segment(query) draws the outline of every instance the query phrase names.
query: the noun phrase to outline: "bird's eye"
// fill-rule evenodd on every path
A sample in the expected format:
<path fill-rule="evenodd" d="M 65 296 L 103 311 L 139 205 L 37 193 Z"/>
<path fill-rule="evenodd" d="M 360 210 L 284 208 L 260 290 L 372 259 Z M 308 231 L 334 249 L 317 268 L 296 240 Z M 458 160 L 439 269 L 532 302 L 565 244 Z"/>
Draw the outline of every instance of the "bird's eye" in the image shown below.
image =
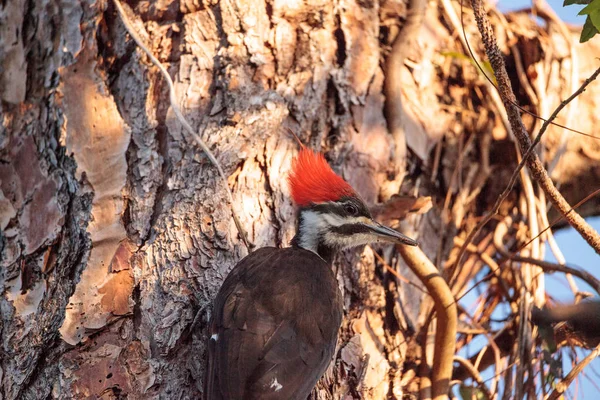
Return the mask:
<path fill-rule="evenodd" d="M 345 211 L 351 215 L 355 216 L 356 215 L 358 214 L 358 210 L 356 206 L 352 204 L 346 204 L 344 207 Z"/>

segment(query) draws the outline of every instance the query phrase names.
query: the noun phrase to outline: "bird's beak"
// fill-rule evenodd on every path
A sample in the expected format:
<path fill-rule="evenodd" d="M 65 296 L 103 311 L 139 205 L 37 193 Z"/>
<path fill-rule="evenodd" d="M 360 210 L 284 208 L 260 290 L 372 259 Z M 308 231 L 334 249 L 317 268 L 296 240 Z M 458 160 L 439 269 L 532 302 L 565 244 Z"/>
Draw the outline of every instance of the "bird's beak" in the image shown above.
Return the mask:
<path fill-rule="evenodd" d="M 368 227 L 372 233 L 374 233 L 377 238 L 390 242 L 408 245 L 413 246 L 418 246 L 418 242 L 395 230 L 380 224 L 372 220 L 367 223 L 363 224 Z"/>

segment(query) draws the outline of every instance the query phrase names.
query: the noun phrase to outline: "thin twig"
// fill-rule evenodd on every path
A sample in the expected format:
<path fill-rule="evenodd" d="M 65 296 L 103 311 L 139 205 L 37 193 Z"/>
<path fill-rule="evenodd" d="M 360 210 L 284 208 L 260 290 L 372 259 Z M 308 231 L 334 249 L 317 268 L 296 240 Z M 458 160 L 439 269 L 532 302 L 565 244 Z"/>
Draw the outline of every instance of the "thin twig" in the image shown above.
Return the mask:
<path fill-rule="evenodd" d="M 514 330 L 516 323 L 516 319 L 511 319 L 503 327 L 492 336 L 489 332 L 489 328 L 483 332 L 489 342 L 490 346 L 485 346 L 488 348 L 483 355 L 477 369 L 483 371 L 493 365 L 495 371 L 490 389 L 493 395 L 497 395 L 498 388 L 503 366 L 502 359 L 506 357 L 510 352 L 515 342 L 515 337 Z M 466 372 L 460 368 L 456 368 L 453 375 L 454 379 L 464 380 Z M 469 318 L 475 327 L 482 326 L 472 319 L 474 318 L 470 315 L 461 307 L 460 313 Z M 479 356 L 470 356 L 469 360 L 473 365 Z M 491 347 L 493 352 L 488 349 Z"/>
<path fill-rule="evenodd" d="M 462 294 L 456 298 L 456 301 L 459 301 L 463 298 L 480 284 L 486 281 L 491 278 L 495 274 L 491 273 L 483 277 L 479 280 L 474 283 L 471 287 Z M 583 199 L 573 206 L 572 209 L 574 210 L 595 196 L 600 193 L 600 189 L 598 189 L 593 192 L 589 194 Z M 543 234 L 554 226 L 560 221 L 564 218 L 561 214 L 549 225 L 540 232 L 539 235 Z M 509 255 L 507 259 L 497 265 L 502 268 L 510 261 L 512 260 L 513 255 Z M 516 253 L 520 252 L 522 249 L 526 248 L 533 239 L 531 239 L 515 252 Z M 573 274 L 574 275 L 579 277 L 579 275 Z"/>
<path fill-rule="evenodd" d="M 490 269 L 495 276 L 505 292 L 507 299 L 510 295 L 510 292 L 505 280 L 501 277 L 501 268 L 491 256 L 485 253 L 480 251 L 474 244 L 470 244 L 467 246 L 467 250 L 472 253 L 477 255 Z M 462 246 L 465 241 L 457 236 L 454 239 L 454 244 L 457 246 Z"/>
<path fill-rule="evenodd" d="M 598 345 L 583 360 L 574 367 L 562 381 L 557 384 L 555 388 L 545 400 L 556 400 L 560 398 L 562 394 L 566 391 L 569 386 L 576 377 L 583 369 L 586 366 L 593 360 L 600 355 L 600 345 Z"/>
<path fill-rule="evenodd" d="M 470 361 L 462 357 L 454 355 L 454 360 L 463 366 L 469 373 L 481 391 L 483 392 L 487 399 L 493 399 L 492 394 L 483 381 L 479 372 L 473 365 Z"/>
<path fill-rule="evenodd" d="M 589 194 L 583 199 L 573 206 L 570 210 L 575 210 L 592 198 L 596 196 L 599 192 L 600 194 L 600 189 L 596 189 L 595 191 Z M 553 222 L 541 231 L 540 231 L 539 235 L 543 234 L 550 229 L 554 227 L 557 223 L 561 221 L 564 217 L 563 215 L 559 215 L 556 219 L 553 220 Z M 521 247 L 521 249 L 525 248 L 536 238 L 532 238 Z"/>
<path fill-rule="evenodd" d="M 523 190 L 527 207 L 527 222 L 529 229 L 529 233 L 532 238 L 531 242 L 530 255 L 534 258 L 541 258 L 540 249 L 539 231 L 537 207 L 536 206 L 537 200 L 532 183 L 527 170 L 522 169 L 520 171 Z M 537 274 L 538 279 L 535 283 L 538 285 L 534 288 L 534 278 L 536 273 L 530 265 L 525 265 L 522 271 L 524 282 L 527 288 L 535 290 L 534 298 L 536 305 L 541 307 L 544 303 L 545 297 L 543 274 Z M 516 151 L 518 157 L 520 156 L 518 147 Z"/>
<path fill-rule="evenodd" d="M 520 289 L 520 300 L 518 304 L 519 308 L 519 320 L 517 338 L 517 358 L 522 361 L 517 366 L 516 371 L 517 377 L 525 377 L 525 372 L 529 372 L 530 363 L 529 362 L 528 352 L 533 351 L 530 341 L 531 337 L 529 324 L 523 321 L 527 321 L 527 317 L 530 313 L 532 306 L 531 294 L 525 285 L 522 285 Z M 525 381 L 522 379 L 517 379 L 515 387 L 515 398 L 520 399 L 524 399 Z"/>
<path fill-rule="evenodd" d="M 170 104 L 178 120 L 185 129 L 193 138 L 216 168 L 226 190 L 231 212 L 237 229 L 246 248 L 251 252 L 253 246 L 248 240 L 247 235 L 234 209 L 234 201 L 232 193 L 228 185 L 227 178 L 220 164 L 214 155 L 201 138 L 194 130 L 184 117 L 177 103 L 177 99 L 173 82 L 168 72 L 161 63 L 146 46 L 133 27 L 124 9 L 119 0 L 113 0 L 117 9 L 122 22 L 129 34 L 139 47 L 144 51 L 151 61 L 160 71 L 167 83 L 169 91 L 169 98 Z"/>
<path fill-rule="evenodd" d="M 393 275 L 400 281 L 410 285 L 414 287 L 421 292 L 427 295 L 428 295 L 427 291 L 418 285 L 414 283 L 407 278 L 403 276 L 399 273 L 386 262 L 376 251 L 372 250 L 374 255 L 377 259 L 384 267 L 385 269 Z"/>
<path fill-rule="evenodd" d="M 583 270 L 541 260 L 509 253 L 506 249 L 502 239 L 507 231 L 508 225 L 506 221 L 504 221 L 498 224 L 494 237 L 494 244 L 500 254 L 509 260 L 533 264 L 538 266 L 547 272 L 557 272 L 568 273 L 581 279 L 587 283 L 600 294 L 600 280 L 596 279 L 593 275 Z M 503 265 L 506 261 L 500 264 Z"/>
<path fill-rule="evenodd" d="M 560 265 L 566 265 L 566 260 L 563 254 L 556 241 L 553 233 L 551 229 L 546 231 L 545 236 L 546 234 L 547 242 L 551 251 L 557 261 Z M 547 216 L 545 197 L 543 191 L 540 195 L 540 200 L 538 205 L 539 209 L 540 223 L 545 226 L 550 226 Z M 572 275 L 567 273 L 566 278 L 571 289 L 575 297 L 579 292 L 579 290 L 576 283 L 572 277 Z"/>
<path fill-rule="evenodd" d="M 478 371 L 481 366 L 481 370 L 485 370 L 485 366 L 481 365 L 484 356 L 488 348 L 491 348 L 494 355 L 494 364 L 495 372 L 498 373 L 501 367 L 501 353 L 499 348 L 494 339 L 488 331 L 484 329 L 478 321 L 471 315 L 465 310 L 461 310 L 470 320 L 473 326 L 483 329 L 483 334 L 489 342 L 489 346 L 487 345 L 482 348 L 477 357 L 474 366 Z M 489 399 L 493 400 L 496 396 L 498 388 L 498 379 L 494 379 L 490 388 L 490 392 L 494 395 Z"/>

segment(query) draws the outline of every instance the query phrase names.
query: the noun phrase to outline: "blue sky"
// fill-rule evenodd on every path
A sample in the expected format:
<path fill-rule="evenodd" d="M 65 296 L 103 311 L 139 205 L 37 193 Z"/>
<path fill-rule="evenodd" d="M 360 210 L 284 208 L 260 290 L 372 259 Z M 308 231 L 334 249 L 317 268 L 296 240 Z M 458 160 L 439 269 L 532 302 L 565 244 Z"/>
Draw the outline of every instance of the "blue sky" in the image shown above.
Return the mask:
<path fill-rule="evenodd" d="M 585 17 L 579 16 L 576 14 L 585 6 L 577 5 L 573 5 L 565 7 L 562 6 L 564 0 L 547 0 L 547 2 L 563 20 L 572 24 L 577 24 L 582 25 L 585 21 Z M 515 0 L 501 0 L 496 4 L 500 10 L 504 12 L 512 10 L 526 8 L 531 6 L 531 1 Z"/>
<path fill-rule="evenodd" d="M 571 228 L 566 228 L 555 232 L 555 237 L 569 265 L 579 267 L 600 278 L 600 258 L 590 246 Z M 600 358 L 593 361 L 581 374 L 576 393 L 578 399 L 588 399 L 593 400 L 599 397 L 600 377 L 589 368 L 593 368 L 600 373 Z M 569 288 L 564 275 L 558 274 L 546 275 L 547 292 L 551 294 L 555 300 L 562 302 L 569 303 L 573 301 L 573 295 Z M 572 6 L 562 7 L 563 0 L 547 0 L 548 3 L 563 20 L 572 24 L 583 25 L 586 18 L 576 15 L 584 6 Z M 497 3 L 498 8 L 504 12 L 532 6 L 530 1 L 514 0 L 502 0 Z M 486 344 L 484 340 L 472 342 L 469 348 L 459 354 L 470 356 L 478 352 L 482 345 Z M 475 290 L 467 296 L 460 302 L 468 308 L 476 299 L 477 294 Z M 589 223 L 598 231 L 600 231 L 600 217 L 588 218 Z M 592 289 L 581 281 L 576 279 L 579 289 L 593 293 Z M 494 370 L 490 368 L 482 374 L 483 380 L 493 376 Z M 567 399 L 572 398 L 575 393 L 574 387 L 578 383 L 574 383 L 567 394 Z M 563 364 L 565 374 L 569 372 L 571 368 L 566 359 Z M 548 248 L 546 260 L 556 262 Z M 584 358 L 588 351 L 578 351 L 579 359 Z M 597 188 L 590 188 L 591 191 Z"/>

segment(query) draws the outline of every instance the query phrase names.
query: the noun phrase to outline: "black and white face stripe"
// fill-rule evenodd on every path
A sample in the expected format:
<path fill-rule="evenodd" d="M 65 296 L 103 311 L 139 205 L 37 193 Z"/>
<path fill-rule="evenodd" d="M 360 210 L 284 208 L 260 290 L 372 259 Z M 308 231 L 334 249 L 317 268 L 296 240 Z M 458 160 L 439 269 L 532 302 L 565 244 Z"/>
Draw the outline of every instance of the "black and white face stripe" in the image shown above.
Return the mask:
<path fill-rule="evenodd" d="M 305 207 L 300 210 L 298 231 L 293 243 L 302 248 L 312 251 L 325 259 L 330 258 L 334 251 L 380 241 L 385 241 L 416 246 L 417 242 L 392 229 L 381 225 L 373 220 L 367 207 L 359 198 L 347 197 L 335 202 L 325 202 Z"/>
<path fill-rule="evenodd" d="M 358 198 L 347 197 L 335 202 L 318 203 L 300 210 L 299 225 L 297 240 L 298 246 L 319 254 L 325 249 L 335 250 L 353 247 L 377 241 L 368 225 L 373 223 L 371 215 L 365 204 Z"/>
<path fill-rule="evenodd" d="M 349 223 L 351 224 L 346 224 L 339 226 L 332 227 L 331 231 L 336 234 L 341 235 L 351 235 L 371 232 L 371 228 L 363 224 L 357 223 L 359 224 L 355 224 Z"/>

